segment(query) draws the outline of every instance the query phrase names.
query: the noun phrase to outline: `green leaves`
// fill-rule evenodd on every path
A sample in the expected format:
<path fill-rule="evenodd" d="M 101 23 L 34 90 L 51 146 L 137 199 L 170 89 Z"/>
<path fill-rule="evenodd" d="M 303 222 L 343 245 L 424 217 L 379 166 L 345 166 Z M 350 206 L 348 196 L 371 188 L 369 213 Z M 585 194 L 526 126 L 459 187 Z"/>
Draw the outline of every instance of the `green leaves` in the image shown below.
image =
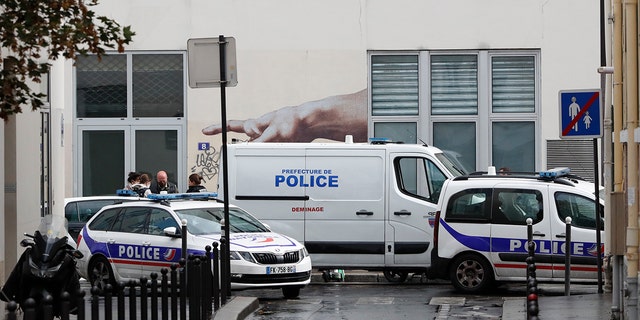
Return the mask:
<path fill-rule="evenodd" d="M 6 120 L 9 115 L 22 112 L 21 105 L 26 104 L 35 110 L 43 106 L 45 94 L 33 92 L 28 85 L 29 82 L 40 82 L 42 77 L 48 73 L 51 65 L 49 61 L 62 57 L 75 60 L 78 55 L 95 54 L 99 57 L 105 54 L 105 49 L 114 49 L 122 53 L 126 45 L 130 43 L 135 34 L 129 25 L 122 27 L 115 21 L 103 16 L 98 16 L 87 7 L 98 5 L 98 0 L 90 0 L 86 2 L 82 0 L 0 0 L 0 42 L 4 50 L 0 52 L 0 118 Z"/>

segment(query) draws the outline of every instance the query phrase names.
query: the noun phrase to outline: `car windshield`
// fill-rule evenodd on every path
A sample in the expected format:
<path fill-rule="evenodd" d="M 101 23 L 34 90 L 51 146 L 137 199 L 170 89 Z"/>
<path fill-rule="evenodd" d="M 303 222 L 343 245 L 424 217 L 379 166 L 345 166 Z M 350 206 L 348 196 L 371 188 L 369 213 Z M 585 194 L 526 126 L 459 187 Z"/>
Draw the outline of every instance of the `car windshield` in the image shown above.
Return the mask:
<path fill-rule="evenodd" d="M 216 234 L 221 233 L 221 222 L 224 217 L 224 208 L 194 208 L 192 209 L 175 210 L 181 220 L 184 219 L 187 221 L 187 228 L 190 233 L 195 235 Z M 258 232 L 269 232 L 269 229 L 259 221 L 244 211 L 237 208 L 229 208 L 229 222 L 231 232 L 243 233 Z"/>
<path fill-rule="evenodd" d="M 445 166 L 452 175 L 456 176 L 468 175 L 468 172 L 455 156 L 454 156 L 446 151 L 442 153 L 436 153 L 435 155 Z"/>

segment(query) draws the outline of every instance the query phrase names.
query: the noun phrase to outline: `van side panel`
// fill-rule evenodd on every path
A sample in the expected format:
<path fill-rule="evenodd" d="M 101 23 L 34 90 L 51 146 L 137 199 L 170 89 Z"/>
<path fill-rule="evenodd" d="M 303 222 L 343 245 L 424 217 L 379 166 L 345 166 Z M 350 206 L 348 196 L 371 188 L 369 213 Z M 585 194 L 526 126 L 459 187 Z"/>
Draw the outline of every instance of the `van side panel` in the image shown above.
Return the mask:
<path fill-rule="evenodd" d="M 304 242 L 304 210 L 306 195 L 306 187 L 298 184 L 294 187 L 290 187 L 299 176 L 294 170 L 305 169 L 304 149 L 280 148 L 246 148 L 239 144 L 230 149 L 229 168 L 229 192 L 230 202 L 243 208 L 250 212 L 270 227 L 273 231 L 290 236 L 301 242 Z"/>
<path fill-rule="evenodd" d="M 348 149 L 322 150 L 307 148 L 306 169 L 313 173 L 308 177 L 311 185 L 314 179 L 320 182 L 306 188 L 309 199 L 306 204 L 305 219 L 305 245 L 311 254 L 314 266 L 337 266 L 341 265 L 378 267 L 384 264 L 384 235 L 385 213 L 384 209 L 385 171 L 385 149 L 358 150 Z M 324 176 L 326 180 L 318 178 Z"/>

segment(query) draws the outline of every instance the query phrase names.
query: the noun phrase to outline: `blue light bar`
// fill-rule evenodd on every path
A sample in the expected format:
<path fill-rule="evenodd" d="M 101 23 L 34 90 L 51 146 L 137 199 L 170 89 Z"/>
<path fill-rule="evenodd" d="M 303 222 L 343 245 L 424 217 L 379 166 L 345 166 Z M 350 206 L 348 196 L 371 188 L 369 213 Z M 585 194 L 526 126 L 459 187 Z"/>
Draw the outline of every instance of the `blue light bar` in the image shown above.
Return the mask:
<path fill-rule="evenodd" d="M 138 196 L 140 195 L 136 192 L 132 190 L 126 189 L 117 189 L 116 191 L 116 195 L 121 196 Z"/>
<path fill-rule="evenodd" d="M 184 193 L 162 194 L 149 194 L 146 198 L 153 200 L 168 200 L 189 199 L 196 199 L 213 198 L 217 197 L 217 192 L 195 192 L 193 193 Z"/>
<path fill-rule="evenodd" d="M 391 142 L 391 139 L 382 137 L 372 137 L 368 139 L 371 144 L 378 144 L 387 143 Z"/>
<path fill-rule="evenodd" d="M 556 168 L 545 171 L 542 171 L 539 173 L 540 177 L 545 178 L 555 178 L 563 176 L 570 174 L 570 168 L 566 167 L 562 167 L 560 168 Z"/>

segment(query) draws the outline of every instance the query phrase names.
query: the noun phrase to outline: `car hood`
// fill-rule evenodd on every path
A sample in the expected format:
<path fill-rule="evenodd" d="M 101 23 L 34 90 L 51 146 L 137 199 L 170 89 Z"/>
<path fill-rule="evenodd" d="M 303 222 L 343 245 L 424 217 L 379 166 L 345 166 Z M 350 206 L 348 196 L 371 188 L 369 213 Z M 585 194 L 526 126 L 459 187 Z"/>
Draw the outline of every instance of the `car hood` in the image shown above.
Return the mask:
<path fill-rule="evenodd" d="M 232 233 L 230 236 L 231 251 L 236 251 L 277 251 L 283 249 L 287 250 L 301 248 L 301 244 L 295 240 L 286 236 L 277 233 L 269 232 L 264 232 L 260 233 Z M 220 234 L 215 235 L 202 235 L 197 237 L 210 241 L 220 241 Z"/>

